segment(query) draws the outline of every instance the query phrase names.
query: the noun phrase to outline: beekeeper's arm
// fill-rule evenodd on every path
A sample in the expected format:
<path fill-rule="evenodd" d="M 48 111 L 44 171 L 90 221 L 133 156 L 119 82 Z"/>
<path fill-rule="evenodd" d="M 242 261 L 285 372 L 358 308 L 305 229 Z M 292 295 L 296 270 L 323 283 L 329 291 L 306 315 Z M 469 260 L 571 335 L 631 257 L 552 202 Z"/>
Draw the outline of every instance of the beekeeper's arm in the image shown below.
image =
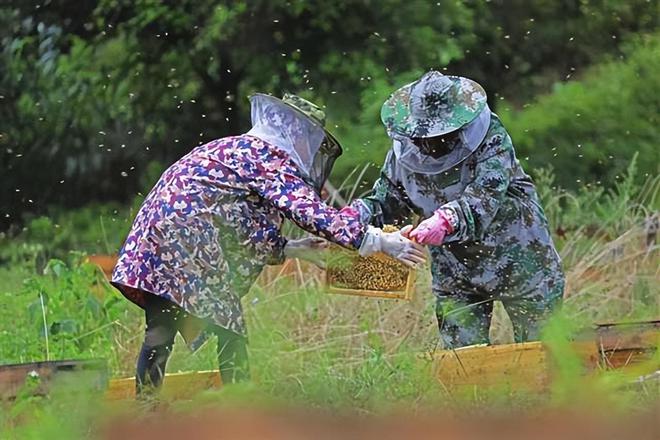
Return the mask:
<path fill-rule="evenodd" d="M 291 160 L 282 153 L 282 157 L 269 159 L 280 163 L 278 167 L 264 166 L 263 160 L 255 166 L 260 168 L 259 178 L 253 181 L 255 191 L 265 200 L 272 204 L 289 219 L 306 231 L 348 248 L 358 249 L 363 256 L 378 252 L 384 252 L 411 266 L 426 261 L 422 247 L 401 236 L 400 233 L 384 233 L 378 228 L 365 225 L 360 221 L 360 213 L 351 206 L 338 210 L 326 204 L 311 186 L 304 180 Z M 281 154 L 274 150 L 271 155 L 277 156 Z"/>
<path fill-rule="evenodd" d="M 379 178 L 375 183 L 370 193 L 366 197 L 354 200 L 350 205 L 360 213 L 360 220 L 365 224 L 371 224 L 377 227 L 382 227 L 386 224 L 391 224 L 401 226 L 405 224 L 410 216 L 413 212 L 412 206 L 402 186 L 394 182 L 389 176 L 393 176 L 394 158 L 392 150 L 390 150 L 387 155 Z"/>

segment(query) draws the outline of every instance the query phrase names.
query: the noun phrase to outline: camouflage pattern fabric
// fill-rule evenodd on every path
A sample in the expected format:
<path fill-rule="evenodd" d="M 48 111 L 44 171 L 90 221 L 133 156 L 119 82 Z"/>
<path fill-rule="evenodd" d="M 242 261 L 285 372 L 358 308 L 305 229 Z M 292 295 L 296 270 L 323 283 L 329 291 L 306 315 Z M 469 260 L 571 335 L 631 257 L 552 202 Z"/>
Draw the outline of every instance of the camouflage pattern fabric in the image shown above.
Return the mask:
<path fill-rule="evenodd" d="M 381 111 L 381 119 L 388 132 L 414 138 L 422 138 L 438 136 L 454 131 L 474 120 L 486 105 L 486 93 L 479 84 L 467 78 L 452 76 L 446 76 L 436 71 L 429 71 L 418 80 L 395 91 L 383 105 Z"/>
<path fill-rule="evenodd" d="M 549 311 L 555 307 L 560 298 L 543 301 L 543 308 L 525 298 L 499 298 L 489 295 L 467 294 L 463 292 L 454 293 L 436 292 L 436 315 L 443 348 L 455 348 L 477 344 L 486 344 L 490 342 L 489 335 L 495 299 L 504 300 L 504 306 L 512 322 L 515 342 L 524 342 L 532 340 L 538 340 L 540 326 Z"/>
<path fill-rule="evenodd" d="M 413 173 L 397 163 L 396 155 L 390 149 L 379 178 L 369 196 L 355 201 L 352 206 L 360 212 L 361 221 L 379 226 L 386 224 L 405 224 L 413 212 L 426 218 L 439 208 L 450 209 L 458 220 L 456 230 L 446 238 L 442 246 L 431 248 L 432 289 L 438 300 L 438 318 L 445 346 L 454 347 L 486 342 L 493 300 L 501 299 L 513 322 L 517 339 L 521 341 L 536 337 L 538 321 L 557 304 L 563 294 L 564 278 L 560 258 L 554 247 L 546 219 L 530 177 L 523 171 L 516 157 L 510 137 L 495 114 L 491 114 L 490 126 L 484 140 L 475 151 L 455 166 L 436 174 Z"/>
<path fill-rule="evenodd" d="M 266 264 L 282 264 L 287 240 L 280 231 L 286 217 L 306 231 L 346 247 L 359 249 L 366 229 L 352 209 L 337 210 L 327 205 L 306 181 L 292 157 L 279 148 L 253 136 L 242 135 L 218 139 L 197 147 L 169 167 L 144 200 L 121 251 L 112 275 L 112 283 L 130 300 L 143 308 L 145 303 L 135 292 L 148 292 L 174 303 L 190 315 L 238 334 L 246 335 L 241 300 Z"/>

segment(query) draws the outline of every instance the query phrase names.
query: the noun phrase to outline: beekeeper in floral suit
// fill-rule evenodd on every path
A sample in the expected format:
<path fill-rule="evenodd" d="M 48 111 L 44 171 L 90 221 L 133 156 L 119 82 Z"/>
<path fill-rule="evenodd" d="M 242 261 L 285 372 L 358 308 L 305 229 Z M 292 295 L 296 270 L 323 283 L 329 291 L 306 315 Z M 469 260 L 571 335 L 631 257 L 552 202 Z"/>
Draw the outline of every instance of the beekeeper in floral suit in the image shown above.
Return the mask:
<path fill-rule="evenodd" d="M 502 301 L 513 323 L 516 341 L 524 341 L 538 337 L 539 323 L 561 299 L 564 283 L 560 259 L 553 244 L 546 219 L 533 183 L 516 158 L 511 139 L 499 119 L 487 106 L 486 94 L 480 85 L 469 79 L 429 71 L 418 80 L 395 91 L 382 107 L 381 118 L 393 143 L 371 195 L 352 205 L 361 211 L 362 222 L 378 226 L 405 221 L 412 212 L 426 219 L 407 235 L 420 244 L 429 245 L 431 257 L 432 289 L 437 299 L 436 313 L 443 343 L 448 348 L 488 342 L 488 334 L 494 299 Z"/>
<path fill-rule="evenodd" d="M 251 98 L 252 129 L 246 134 L 215 140 L 194 149 L 167 169 L 143 202 L 121 251 L 111 281 L 128 299 L 145 309 L 146 329 L 144 343 L 138 358 L 136 379 L 138 393 L 144 392 L 146 385 L 159 386 L 177 331 L 190 338 L 203 326 L 218 334 L 218 353 L 223 383 L 233 382 L 247 377 L 246 329 L 240 302 L 266 264 L 279 264 L 286 257 L 305 256 L 305 251 L 321 246 L 326 241 L 318 239 L 287 240 L 281 233 L 282 223 L 286 217 L 308 232 L 366 255 L 382 251 L 411 266 L 425 261 L 423 248 L 398 233 L 387 233 L 361 222 L 357 211 L 351 207 L 337 210 L 325 204 L 319 196 L 319 192 L 341 150 L 338 141 L 324 128 L 325 116 L 320 108 L 298 96 L 286 95 L 282 100 L 259 93 Z"/>

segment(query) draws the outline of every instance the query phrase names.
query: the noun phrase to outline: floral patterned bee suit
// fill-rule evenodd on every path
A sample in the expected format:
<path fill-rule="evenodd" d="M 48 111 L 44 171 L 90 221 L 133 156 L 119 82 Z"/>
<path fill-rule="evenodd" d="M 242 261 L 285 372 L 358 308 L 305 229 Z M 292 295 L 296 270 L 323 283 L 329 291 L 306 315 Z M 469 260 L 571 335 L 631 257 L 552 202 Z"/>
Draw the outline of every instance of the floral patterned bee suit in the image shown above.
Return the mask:
<path fill-rule="evenodd" d="M 194 149 L 166 170 L 144 201 L 120 254 L 112 276 L 112 283 L 134 302 L 143 305 L 142 291 L 159 296 L 176 304 L 189 314 L 242 335 L 246 332 L 240 301 L 258 276 L 264 265 L 282 263 L 286 239 L 279 233 L 283 220 L 287 217 L 303 229 L 346 247 L 359 248 L 365 231 L 356 211 L 349 207 L 339 211 L 325 204 L 311 183 L 304 165 L 313 162 L 315 150 L 325 136 L 323 129 L 310 123 L 263 94 L 253 99 L 253 119 L 258 121 L 248 134 L 215 140 Z M 267 141 L 277 139 L 278 143 L 289 147 L 288 151 Z"/>
<path fill-rule="evenodd" d="M 512 320 L 517 341 L 537 338 L 539 323 L 547 312 L 553 308 L 562 296 L 564 280 L 560 259 L 554 247 L 545 216 L 532 181 L 524 171 L 516 158 L 511 139 L 497 116 L 484 103 L 475 109 L 476 117 L 461 129 L 461 135 L 451 151 L 438 159 L 423 156 L 408 137 L 396 134 L 385 116 L 392 116 L 383 109 L 384 119 L 394 143 L 387 155 L 380 176 L 369 196 L 352 204 L 361 211 L 363 222 L 379 226 L 390 223 L 403 223 L 412 212 L 426 218 L 441 208 L 451 215 L 454 230 L 440 246 L 430 246 L 432 279 L 432 289 L 437 299 L 436 309 L 443 343 L 448 348 L 487 342 L 493 300 L 501 299 Z M 429 130 L 428 122 L 422 129 Z"/>

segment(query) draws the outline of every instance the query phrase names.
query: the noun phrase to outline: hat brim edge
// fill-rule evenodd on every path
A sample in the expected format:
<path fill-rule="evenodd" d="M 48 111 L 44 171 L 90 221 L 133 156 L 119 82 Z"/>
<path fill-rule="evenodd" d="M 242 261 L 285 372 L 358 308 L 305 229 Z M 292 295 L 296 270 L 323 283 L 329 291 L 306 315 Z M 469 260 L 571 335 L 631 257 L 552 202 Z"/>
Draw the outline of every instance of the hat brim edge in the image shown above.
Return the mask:
<path fill-rule="evenodd" d="M 254 97 L 264 97 L 285 105 L 294 110 L 295 112 L 304 117 L 323 130 L 328 141 L 333 143 L 339 150 L 339 154 L 337 156 L 343 155 L 343 149 L 341 145 L 334 135 L 325 127 L 316 120 L 303 112 L 296 107 L 290 104 L 275 96 L 263 93 L 254 93 L 247 98 L 250 100 Z"/>

